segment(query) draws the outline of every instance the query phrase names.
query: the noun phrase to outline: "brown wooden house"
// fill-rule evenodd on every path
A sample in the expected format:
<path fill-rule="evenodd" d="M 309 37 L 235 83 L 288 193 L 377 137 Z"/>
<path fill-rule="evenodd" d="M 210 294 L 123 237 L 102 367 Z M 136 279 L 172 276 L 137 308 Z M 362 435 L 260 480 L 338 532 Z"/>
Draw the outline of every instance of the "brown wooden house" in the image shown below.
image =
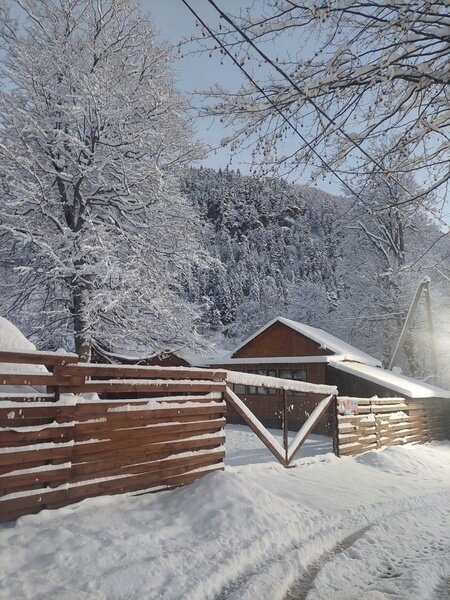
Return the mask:
<path fill-rule="evenodd" d="M 242 343 L 225 357 L 210 363 L 211 366 L 233 370 L 307 381 L 312 383 L 337 385 L 340 395 L 360 397 L 387 397 L 398 396 L 417 399 L 450 399 L 450 391 L 383 369 L 380 361 L 323 330 L 278 316 Z M 280 427 L 282 423 L 282 397 L 276 390 L 236 385 L 235 390 L 264 424 L 270 427 Z M 291 397 L 289 419 L 290 428 L 298 430 L 317 404 L 318 396 L 292 392 Z M 240 422 L 238 415 L 230 411 L 227 418 L 233 422 Z M 327 419 L 323 420 L 321 430 L 327 429 Z"/>

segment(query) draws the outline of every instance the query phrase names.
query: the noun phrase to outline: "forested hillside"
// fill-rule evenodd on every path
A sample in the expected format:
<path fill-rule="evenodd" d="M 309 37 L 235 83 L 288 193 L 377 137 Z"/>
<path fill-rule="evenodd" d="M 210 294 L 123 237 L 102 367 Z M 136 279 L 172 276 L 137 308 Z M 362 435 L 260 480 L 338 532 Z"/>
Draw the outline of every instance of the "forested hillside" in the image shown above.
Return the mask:
<path fill-rule="evenodd" d="M 209 268 L 193 271 L 188 285 L 191 298 L 199 302 L 207 301 L 206 318 L 210 328 L 228 338 L 243 338 L 275 315 L 282 315 L 324 328 L 387 361 L 390 357 L 408 307 L 418 283 L 426 276 L 431 276 L 435 321 L 439 332 L 441 313 L 448 308 L 448 283 L 443 276 L 443 260 L 450 251 L 446 238 L 437 241 L 441 233 L 421 209 L 410 205 L 388 210 L 389 196 L 379 183 L 364 186 L 364 192 L 370 199 L 375 210 L 368 212 L 361 203 L 348 198 L 332 196 L 314 188 L 305 188 L 277 179 L 265 179 L 243 176 L 239 172 L 192 168 L 184 175 L 182 187 L 200 213 L 206 243 L 215 260 Z M 405 370 L 420 375 L 427 364 L 429 343 L 421 306 L 403 363 Z M 225 339 L 225 344 L 232 345 L 233 341 Z"/>

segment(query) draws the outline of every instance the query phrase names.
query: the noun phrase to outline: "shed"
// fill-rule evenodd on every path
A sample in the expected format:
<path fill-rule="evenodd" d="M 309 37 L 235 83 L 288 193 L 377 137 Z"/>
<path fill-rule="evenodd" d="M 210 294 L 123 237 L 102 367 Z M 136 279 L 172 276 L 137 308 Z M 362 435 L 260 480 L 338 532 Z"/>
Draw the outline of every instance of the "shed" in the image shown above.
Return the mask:
<path fill-rule="evenodd" d="M 411 399 L 450 399 L 450 391 L 383 369 L 380 361 L 376 358 L 321 329 L 278 316 L 246 339 L 227 355 L 215 361 L 210 361 L 210 366 L 306 381 L 313 383 L 337 385 L 340 395 L 359 397 L 370 397 L 376 395 L 380 397 L 402 396 Z M 266 426 L 281 427 L 281 397 L 277 391 L 247 386 L 236 386 L 236 392 Z M 317 403 L 317 396 L 305 394 L 291 393 L 297 397 L 291 404 L 290 423 L 293 428 L 300 427 Z M 240 421 L 236 415 L 230 414 L 229 420 Z"/>

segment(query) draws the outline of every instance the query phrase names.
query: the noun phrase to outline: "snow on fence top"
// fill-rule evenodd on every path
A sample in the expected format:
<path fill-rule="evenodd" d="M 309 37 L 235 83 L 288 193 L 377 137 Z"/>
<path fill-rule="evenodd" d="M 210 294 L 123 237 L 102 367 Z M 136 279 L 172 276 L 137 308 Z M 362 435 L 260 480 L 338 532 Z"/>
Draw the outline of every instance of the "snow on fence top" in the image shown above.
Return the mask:
<path fill-rule="evenodd" d="M 227 371 L 226 379 L 227 383 L 247 385 L 251 386 L 284 390 L 330 395 L 337 395 L 337 389 L 335 386 L 316 384 L 300 381 L 284 379 L 281 378 L 234 371 Z"/>

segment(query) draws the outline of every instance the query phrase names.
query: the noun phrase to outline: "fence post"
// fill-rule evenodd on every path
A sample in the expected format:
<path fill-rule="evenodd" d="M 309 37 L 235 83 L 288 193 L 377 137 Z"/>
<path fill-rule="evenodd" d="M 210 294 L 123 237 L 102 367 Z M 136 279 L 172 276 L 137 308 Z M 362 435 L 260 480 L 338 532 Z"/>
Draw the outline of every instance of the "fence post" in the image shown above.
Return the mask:
<path fill-rule="evenodd" d="M 50 401 L 57 402 L 58 402 L 60 398 L 60 389 L 59 384 L 58 384 L 50 386 L 46 386 L 46 392 L 54 395 L 53 399 Z M 59 373 L 60 365 L 50 365 L 46 367 L 48 368 L 48 369 L 52 374 L 54 379 L 55 378 L 59 378 Z"/>
<path fill-rule="evenodd" d="M 332 401 L 332 417 L 331 422 L 332 430 L 333 452 L 338 457 L 340 456 L 339 449 L 339 430 L 338 407 L 338 398 L 335 394 Z"/>
<path fill-rule="evenodd" d="M 285 452 L 285 458 L 287 463 L 288 457 L 289 442 L 288 433 L 288 410 L 287 395 L 287 391 L 283 389 L 283 444 Z"/>

